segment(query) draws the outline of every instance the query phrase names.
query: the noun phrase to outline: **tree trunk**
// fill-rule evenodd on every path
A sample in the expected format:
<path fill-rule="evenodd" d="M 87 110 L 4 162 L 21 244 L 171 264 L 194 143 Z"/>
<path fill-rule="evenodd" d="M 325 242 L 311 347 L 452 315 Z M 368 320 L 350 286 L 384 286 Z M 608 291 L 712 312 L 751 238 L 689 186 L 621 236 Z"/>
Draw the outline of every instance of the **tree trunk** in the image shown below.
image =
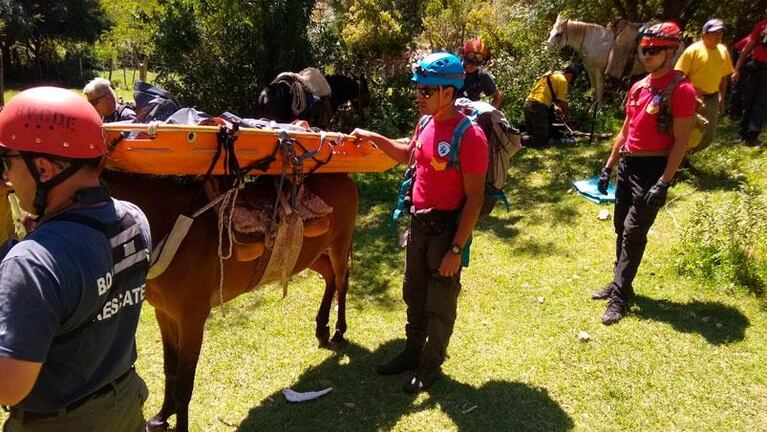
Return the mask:
<path fill-rule="evenodd" d="M 144 56 L 142 61 L 139 64 L 139 79 L 144 82 L 148 81 L 147 80 L 148 60 L 148 56 Z"/>
<path fill-rule="evenodd" d="M 4 80 L 5 76 L 10 76 L 12 73 L 12 67 L 11 48 L 10 50 L 11 42 L 2 42 L 0 45 L 0 49 L 2 52 L 2 59 L 1 59 L 3 67 L 2 71 L 3 71 L 2 83 L 4 89 Z"/>
<path fill-rule="evenodd" d="M 0 107 L 4 106 L 4 93 L 5 89 L 4 84 L 4 64 L 3 59 L 4 55 L 0 55 Z"/>
<path fill-rule="evenodd" d="M 662 18 L 665 20 L 669 20 L 679 22 L 686 3 L 688 1 L 678 0 L 663 0 L 662 7 Z"/>
<path fill-rule="evenodd" d="M 631 21 L 640 21 L 639 10 L 639 6 L 640 0 L 612 0 L 613 5 L 618 12 L 621 18 L 625 18 Z"/>
<path fill-rule="evenodd" d="M 128 88 L 127 85 L 127 75 L 125 66 L 123 63 L 123 82 L 126 89 Z"/>
<path fill-rule="evenodd" d="M 111 84 L 112 79 L 112 75 L 114 67 L 114 59 L 112 58 L 109 59 L 108 74 L 108 79 L 110 82 Z"/>

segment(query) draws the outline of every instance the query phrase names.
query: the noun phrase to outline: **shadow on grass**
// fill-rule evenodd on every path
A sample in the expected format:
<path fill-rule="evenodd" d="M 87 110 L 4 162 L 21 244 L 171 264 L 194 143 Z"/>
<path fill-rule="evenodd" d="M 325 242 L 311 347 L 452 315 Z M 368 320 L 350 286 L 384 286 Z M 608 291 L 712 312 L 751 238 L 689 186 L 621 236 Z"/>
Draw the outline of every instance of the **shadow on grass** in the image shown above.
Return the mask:
<path fill-rule="evenodd" d="M 354 301 L 354 297 L 371 298 L 385 306 L 397 304 L 388 294 L 393 284 L 398 284 L 391 280 L 391 274 L 403 272 L 404 261 L 402 250 L 398 245 L 398 233 L 390 225 L 391 212 L 395 206 L 403 169 L 398 168 L 382 173 L 372 173 L 353 176 L 359 192 L 360 203 L 354 238 L 354 263 L 350 279 L 351 289 L 350 301 Z M 404 222 L 399 224 L 399 229 L 404 229 Z M 402 221 L 407 219 L 403 216 Z"/>
<path fill-rule="evenodd" d="M 596 145 L 590 148 L 574 150 L 570 147 L 549 147 L 538 149 L 524 149 L 519 155 L 512 159 L 506 190 L 513 209 L 528 210 L 542 205 L 547 214 L 540 215 L 537 224 L 543 224 L 554 220 L 558 223 L 570 223 L 579 214 L 573 204 L 563 202 L 566 192 L 572 188 L 571 180 L 593 176 L 607 157 L 608 147 Z"/>
<path fill-rule="evenodd" d="M 636 296 L 635 303 L 639 308 L 635 315 L 641 318 L 670 323 L 675 330 L 685 333 L 697 333 L 704 337 L 710 344 L 715 345 L 729 344 L 743 340 L 745 336 L 745 331 L 750 325 L 748 318 L 736 308 L 716 302 L 709 302 L 693 301 L 689 303 L 678 303 L 662 299 L 654 299 L 643 296 Z"/>
<path fill-rule="evenodd" d="M 726 191 L 738 190 L 746 180 L 745 176 L 732 167 L 718 167 L 700 163 L 691 162 L 690 164 L 680 170 L 680 178 L 688 181 L 701 191 L 725 190 Z"/>
<path fill-rule="evenodd" d="M 275 431 L 368 431 L 391 430 L 403 417 L 415 415 L 424 410 L 441 409 L 460 431 L 520 431 L 533 430 L 562 431 L 572 429 L 573 421 L 555 401 L 551 399 L 545 389 L 532 387 L 516 382 L 490 381 L 476 388 L 444 376 L 429 389 L 425 398 L 406 394 L 400 389 L 405 376 L 380 376 L 374 370 L 376 364 L 386 361 L 404 346 L 402 339 L 386 343 L 373 352 L 354 344 L 349 345 L 343 352 L 308 370 L 298 378 L 292 388 L 297 391 L 307 391 L 333 387 L 333 391 L 326 396 L 306 403 L 289 404 L 279 392 L 272 394 L 252 409 L 236 430 L 241 432 L 262 430 Z M 423 423 L 418 429 L 424 430 Z"/>

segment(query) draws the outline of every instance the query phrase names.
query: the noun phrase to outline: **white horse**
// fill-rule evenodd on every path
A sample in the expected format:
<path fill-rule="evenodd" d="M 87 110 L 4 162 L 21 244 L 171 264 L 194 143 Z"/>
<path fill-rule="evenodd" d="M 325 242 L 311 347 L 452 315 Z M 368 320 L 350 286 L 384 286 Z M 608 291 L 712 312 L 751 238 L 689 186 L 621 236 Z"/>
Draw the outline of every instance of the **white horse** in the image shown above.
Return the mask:
<path fill-rule="evenodd" d="M 616 79 L 622 78 L 628 61 L 633 60 L 629 75 L 638 75 L 646 73 L 639 59 L 636 38 L 638 31 L 631 23 L 625 20 L 620 20 L 610 27 L 605 27 L 600 25 L 572 20 L 558 15 L 546 44 L 548 51 L 554 51 L 569 46 L 584 57 L 583 64 L 595 93 L 595 99 L 600 106 L 604 90 L 605 74 Z M 685 48 L 682 43 L 674 56 L 675 61 Z"/>

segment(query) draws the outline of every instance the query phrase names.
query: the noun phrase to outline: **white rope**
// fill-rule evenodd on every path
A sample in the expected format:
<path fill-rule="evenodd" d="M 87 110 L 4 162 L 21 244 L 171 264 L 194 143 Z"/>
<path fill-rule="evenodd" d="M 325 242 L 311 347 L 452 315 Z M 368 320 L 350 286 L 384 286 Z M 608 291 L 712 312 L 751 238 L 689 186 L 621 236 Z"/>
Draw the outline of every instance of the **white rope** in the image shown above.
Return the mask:
<path fill-rule="evenodd" d="M 302 113 L 306 108 L 306 100 L 304 92 L 304 87 L 300 80 L 294 80 L 290 85 L 290 92 L 292 96 L 292 103 L 291 105 L 294 115 L 298 115 Z"/>
<path fill-rule="evenodd" d="M 218 252 L 220 272 L 219 294 L 220 306 L 224 303 L 223 295 L 224 275 L 224 260 L 231 258 L 233 251 L 232 218 L 235 208 L 236 201 L 239 191 L 244 187 L 244 183 L 227 191 L 221 201 L 221 205 L 219 209 L 218 220 Z M 228 241 L 228 248 L 225 255 L 223 248 L 224 237 L 225 233 Z M 226 232 L 224 232 L 224 224 L 226 223 Z M 223 219 L 227 218 L 226 222 Z"/>

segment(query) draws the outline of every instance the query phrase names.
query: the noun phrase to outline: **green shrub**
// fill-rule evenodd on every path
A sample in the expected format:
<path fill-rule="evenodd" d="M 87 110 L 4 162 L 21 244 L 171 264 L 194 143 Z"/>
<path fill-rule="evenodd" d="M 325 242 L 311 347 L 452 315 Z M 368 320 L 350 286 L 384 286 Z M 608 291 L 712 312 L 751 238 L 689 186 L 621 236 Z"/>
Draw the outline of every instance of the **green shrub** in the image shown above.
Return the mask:
<path fill-rule="evenodd" d="M 707 196 L 696 203 L 681 241 L 674 249 L 677 270 L 684 275 L 689 275 L 713 285 L 730 290 L 736 287 L 744 288 L 756 294 L 762 294 L 767 274 L 767 260 L 763 254 L 767 249 L 767 206 L 756 188 L 744 185 L 731 201 L 715 204 Z"/>
<path fill-rule="evenodd" d="M 371 107 L 371 114 L 365 126 L 389 137 L 409 136 L 412 132 L 418 117 L 418 113 L 414 95 L 414 86 L 410 81 L 410 75 L 403 73 L 390 78 L 375 78 L 370 81 L 371 98 L 374 102 Z"/>

